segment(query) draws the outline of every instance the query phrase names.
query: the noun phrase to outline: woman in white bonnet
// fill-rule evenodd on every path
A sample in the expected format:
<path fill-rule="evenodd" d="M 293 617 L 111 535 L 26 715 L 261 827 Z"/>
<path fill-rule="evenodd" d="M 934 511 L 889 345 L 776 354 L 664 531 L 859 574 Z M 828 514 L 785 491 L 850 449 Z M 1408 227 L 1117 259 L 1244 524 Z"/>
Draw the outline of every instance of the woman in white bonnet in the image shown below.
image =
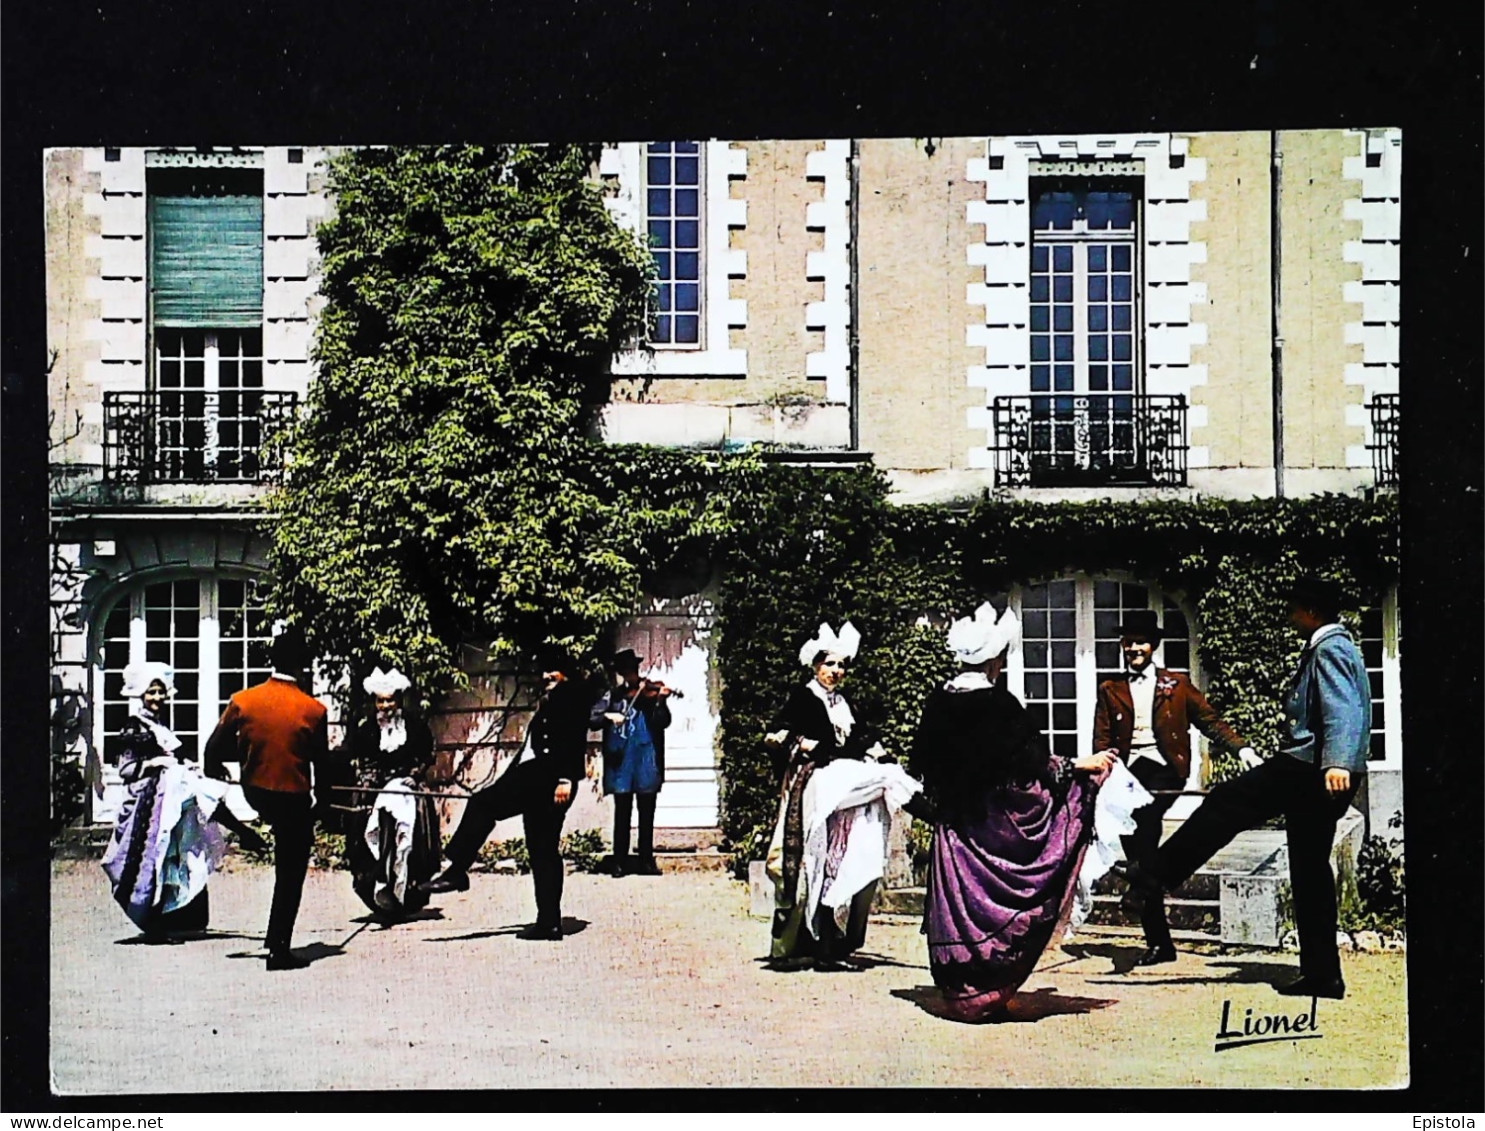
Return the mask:
<path fill-rule="evenodd" d="M 209 920 L 207 880 L 223 858 L 224 847 L 217 823 L 236 831 L 245 846 L 259 851 L 267 847 L 262 837 L 231 814 L 224 802 L 229 783 L 204 776 L 187 758 L 181 741 L 164 722 L 168 702 L 175 690 L 173 669 L 164 663 L 148 662 L 125 667 L 122 694 L 132 699 L 131 716 L 119 730 L 120 755 L 119 772 L 127 790 L 102 866 L 111 883 L 115 900 L 150 941 L 178 941 L 177 935 L 205 930 Z"/>
<path fill-rule="evenodd" d="M 421 884 L 437 873 L 441 850 L 440 823 L 436 799 L 420 790 L 434 764 L 434 738 L 426 723 L 405 709 L 410 680 L 394 666 L 385 671 L 379 666 L 362 682 L 372 709 L 351 734 L 350 746 L 360 788 L 376 795 L 367 822 L 353 821 L 347 831 L 347 850 L 355 891 L 373 912 L 384 918 L 408 914 L 424 906 L 429 898 Z"/>
<path fill-rule="evenodd" d="M 1011 610 L 999 616 L 989 603 L 951 626 L 947 643 L 962 667 L 959 675 L 928 695 L 914 742 L 911 765 L 922 774 L 936 817 L 930 857 L 923 930 L 927 936 L 931 975 L 943 994 L 942 1015 L 961 1021 L 991 1021 L 1005 1016 L 1009 1003 L 1071 911 L 1082 860 L 1092 837 L 1097 778 L 1108 770 L 1113 758 L 1101 753 L 1068 760 L 1055 756 L 1023 705 L 999 680 L 1007 654 L 1020 643 L 1020 625 Z"/>
<path fill-rule="evenodd" d="M 855 719 L 839 687 L 860 645 L 860 633 L 847 621 L 836 634 L 827 623 L 799 650 L 800 663 L 812 671 L 811 679 L 793 687 L 765 742 L 775 753 L 783 781 L 781 804 L 766 866 L 776 885 L 771 957 L 778 968 L 839 969 L 841 959 L 863 946 L 870 908 L 885 864 L 891 807 L 909 807 L 922 787 L 887 757 L 885 751 Z"/>

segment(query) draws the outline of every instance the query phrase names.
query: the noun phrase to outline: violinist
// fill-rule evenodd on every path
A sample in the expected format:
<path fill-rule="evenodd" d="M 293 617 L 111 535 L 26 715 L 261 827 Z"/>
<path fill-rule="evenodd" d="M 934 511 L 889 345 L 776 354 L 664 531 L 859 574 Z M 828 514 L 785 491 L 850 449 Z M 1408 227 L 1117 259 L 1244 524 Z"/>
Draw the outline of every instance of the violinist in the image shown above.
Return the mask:
<path fill-rule="evenodd" d="M 658 681 L 642 679 L 638 671 L 642 658 L 629 648 L 616 653 L 609 664 L 618 682 L 594 706 L 590 722 L 594 728 L 603 727 L 603 792 L 614 797 L 615 824 L 609 870 L 616 879 L 626 874 L 660 875 L 652 844 L 656 800 L 664 779 L 665 728 L 672 722 L 667 699 L 680 694 Z M 632 862 L 629 855 L 631 819 L 636 796 L 638 800 L 638 854 Z"/>

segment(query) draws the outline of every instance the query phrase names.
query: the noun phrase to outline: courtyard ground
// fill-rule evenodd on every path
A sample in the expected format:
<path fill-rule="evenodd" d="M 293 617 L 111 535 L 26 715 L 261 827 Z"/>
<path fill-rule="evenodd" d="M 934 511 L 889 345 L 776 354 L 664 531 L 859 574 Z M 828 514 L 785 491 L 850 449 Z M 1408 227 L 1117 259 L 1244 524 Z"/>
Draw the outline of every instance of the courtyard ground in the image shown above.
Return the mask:
<path fill-rule="evenodd" d="M 534 914 L 529 876 L 476 874 L 470 892 L 440 897 L 424 918 L 390 927 L 373 925 L 342 872 L 310 872 L 294 941 L 308 969 L 268 973 L 261 948 L 272 886 L 272 870 L 235 861 L 211 882 L 212 932 L 180 946 L 144 945 L 110 896 L 96 861 L 57 861 L 53 873 L 51 940 L 51 1087 L 60 1094 L 248 1091 L 755 1086 L 1145 1087 L 1388 1088 L 1407 1083 L 1406 967 L 1402 952 L 1342 955 L 1349 996 L 1316 1006 L 1317 1038 L 1213 1049 L 1225 1007 L 1232 1030 L 1248 1016 L 1308 1013 L 1310 1005 L 1272 991 L 1297 973 L 1295 954 L 1185 946 L 1176 964 L 1121 974 L 1140 950 L 1136 937 L 1092 932 L 1045 956 L 1006 1023 L 970 1026 L 940 1019 L 916 919 L 884 915 L 872 923 L 860 971 L 775 973 L 763 968 L 768 925 L 748 915 L 747 886 L 718 873 L 677 873 L 656 877 L 568 876 L 564 905 L 568 937 L 560 943 L 528 942 L 515 935 Z"/>

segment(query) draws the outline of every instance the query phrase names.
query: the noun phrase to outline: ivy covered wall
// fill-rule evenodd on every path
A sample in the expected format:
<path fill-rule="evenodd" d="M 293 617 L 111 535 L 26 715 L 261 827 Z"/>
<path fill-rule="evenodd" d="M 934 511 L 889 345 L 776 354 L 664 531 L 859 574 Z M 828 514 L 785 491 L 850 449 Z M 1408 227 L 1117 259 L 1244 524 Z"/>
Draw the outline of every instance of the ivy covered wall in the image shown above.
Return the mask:
<path fill-rule="evenodd" d="M 963 615 L 988 596 L 1025 584 L 1079 573 L 1132 575 L 1181 598 L 1195 613 L 1204 689 L 1219 711 L 1262 750 L 1274 749 L 1281 722 L 1279 695 L 1303 644 L 1290 626 L 1279 593 L 1299 573 L 1316 572 L 1345 583 L 1360 607 L 1380 603 L 1397 578 L 1399 534 L 1395 495 L 1372 499 L 1330 495 L 1296 499 L 1036 503 L 984 500 L 967 510 L 891 505 L 883 478 L 874 470 L 828 471 L 768 467 L 736 509 L 742 521 L 723 547 L 718 657 L 723 683 L 721 757 L 724 832 L 740 851 L 754 851 L 774 817 L 778 794 L 762 738 L 791 684 L 806 677 L 797 660 L 798 646 L 820 621 L 853 620 L 865 638 L 846 688 L 860 722 L 881 730 L 889 752 L 905 754 L 924 696 L 953 669 L 939 630 L 917 623 L 923 614 Z M 1215 770 L 1219 780 L 1235 767 L 1220 757 Z"/>

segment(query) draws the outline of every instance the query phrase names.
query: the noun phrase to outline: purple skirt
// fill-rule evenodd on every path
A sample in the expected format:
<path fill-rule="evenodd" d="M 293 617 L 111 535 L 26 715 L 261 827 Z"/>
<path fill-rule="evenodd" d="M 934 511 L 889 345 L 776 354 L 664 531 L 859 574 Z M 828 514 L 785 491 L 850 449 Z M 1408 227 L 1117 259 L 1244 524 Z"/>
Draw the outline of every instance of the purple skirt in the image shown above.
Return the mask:
<path fill-rule="evenodd" d="M 995 1016 L 1030 974 L 1071 906 L 1081 861 L 1090 839 L 1097 785 L 1080 777 L 1072 781 L 1062 799 L 1042 785 L 1010 786 L 987 797 L 983 816 L 937 825 L 932 842 L 924 920 L 932 977 L 944 994 L 947 1014 L 957 1020 L 978 1021 Z"/>

